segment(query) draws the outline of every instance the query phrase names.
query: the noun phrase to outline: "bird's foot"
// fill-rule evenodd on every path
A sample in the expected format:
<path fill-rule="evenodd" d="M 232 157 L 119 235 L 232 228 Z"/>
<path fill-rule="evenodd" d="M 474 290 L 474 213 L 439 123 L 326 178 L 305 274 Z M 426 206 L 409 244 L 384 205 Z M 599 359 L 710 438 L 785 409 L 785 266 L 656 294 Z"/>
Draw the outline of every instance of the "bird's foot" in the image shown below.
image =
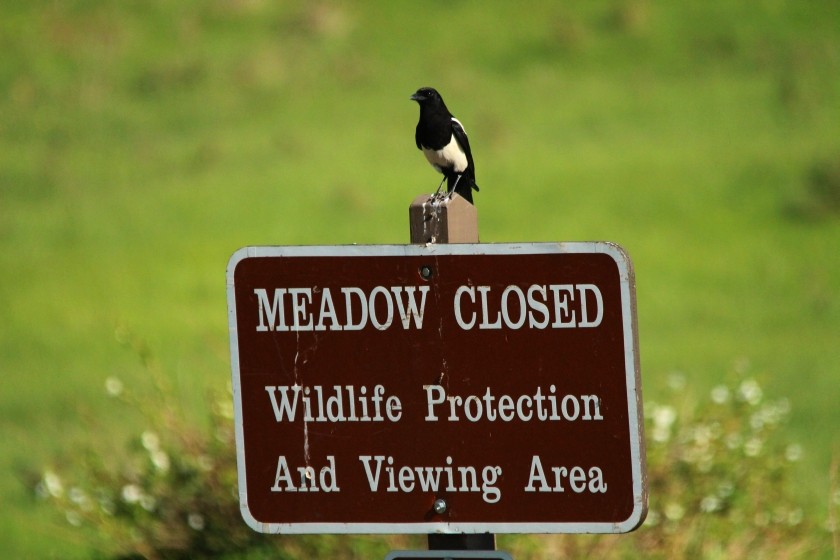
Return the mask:
<path fill-rule="evenodd" d="M 451 190 L 448 191 L 448 196 L 447 198 L 451 199 L 455 192 L 456 187 L 462 176 L 460 173 L 457 177 L 455 182 Z"/>
<path fill-rule="evenodd" d="M 444 176 L 444 177 L 437 188 L 433 196 L 433 197 L 437 197 L 439 195 L 443 184 L 446 180 L 446 176 Z"/>
<path fill-rule="evenodd" d="M 441 194 L 441 189 L 443 184 L 446 180 L 446 177 L 444 176 L 443 180 L 440 182 L 438 187 L 434 193 L 430 196 L 430 200 L 435 200 L 433 201 L 442 200 L 446 199 L 446 194 Z"/>

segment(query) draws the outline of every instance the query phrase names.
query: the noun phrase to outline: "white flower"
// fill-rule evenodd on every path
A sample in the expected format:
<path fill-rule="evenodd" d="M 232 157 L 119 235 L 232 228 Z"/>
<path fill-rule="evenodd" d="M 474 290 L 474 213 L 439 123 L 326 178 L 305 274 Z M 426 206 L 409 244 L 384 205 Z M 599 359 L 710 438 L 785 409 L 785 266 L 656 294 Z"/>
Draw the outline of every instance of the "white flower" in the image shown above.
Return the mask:
<path fill-rule="evenodd" d="M 81 489 L 77 487 L 72 487 L 68 494 L 70 501 L 78 505 L 79 505 L 87 499 L 85 492 Z"/>
<path fill-rule="evenodd" d="M 129 504 L 133 504 L 139 502 L 143 496 L 142 489 L 138 486 L 134 484 L 124 485 L 121 491 L 122 500 Z"/>
<path fill-rule="evenodd" d="M 740 399 L 754 406 L 760 403 L 763 396 L 763 391 L 755 379 L 747 379 L 741 383 L 738 390 Z"/>
<path fill-rule="evenodd" d="M 118 378 L 114 376 L 111 376 L 106 379 L 105 384 L 105 388 L 108 395 L 112 397 L 116 397 L 122 394 L 124 387 L 122 381 Z"/>
<path fill-rule="evenodd" d="M 144 494 L 140 499 L 140 503 L 142 508 L 150 512 L 154 510 L 156 506 L 156 502 L 155 498 L 149 495 Z"/>
<path fill-rule="evenodd" d="M 193 530 L 200 531 L 205 528 L 205 522 L 204 518 L 201 514 L 197 513 L 190 513 L 187 518 L 187 523 Z"/>
<path fill-rule="evenodd" d="M 725 404 L 729 399 L 730 393 L 728 388 L 724 385 L 719 385 L 712 389 L 711 394 L 711 400 L 717 404 Z"/>
<path fill-rule="evenodd" d="M 153 464 L 159 471 L 163 472 L 167 472 L 170 467 L 170 461 L 168 455 L 164 451 L 160 450 L 155 450 L 150 453 L 150 457 Z"/>
<path fill-rule="evenodd" d="M 666 405 L 656 407 L 654 414 L 654 424 L 658 426 L 669 427 L 673 424 L 676 419 L 676 412 L 674 408 Z"/>
<path fill-rule="evenodd" d="M 60 478 L 55 472 L 48 470 L 44 472 L 43 481 L 43 485 L 49 495 L 56 498 L 63 496 L 64 492 L 64 488 Z"/>
<path fill-rule="evenodd" d="M 757 438 L 750 438 L 744 445 L 744 454 L 750 457 L 754 457 L 758 455 L 761 451 L 762 447 L 762 441 Z"/>
<path fill-rule="evenodd" d="M 146 450 L 151 452 L 159 450 L 160 442 L 159 437 L 154 432 L 148 431 L 144 431 L 141 435 L 141 441 L 143 446 Z"/>
<path fill-rule="evenodd" d="M 671 428 L 677 417 L 675 409 L 667 405 L 661 406 L 656 406 L 653 411 L 653 431 L 652 436 L 654 440 L 661 443 L 670 440 Z"/>
<path fill-rule="evenodd" d="M 793 462 L 799 461 L 802 458 L 803 452 L 801 445 L 797 444 L 791 444 L 786 447 L 785 453 L 785 457 L 788 461 Z"/>
<path fill-rule="evenodd" d="M 693 431 L 693 437 L 695 444 L 702 448 L 707 448 L 712 439 L 712 430 L 709 426 L 701 425 L 697 425 Z"/>
<path fill-rule="evenodd" d="M 70 501 L 78 506 L 83 511 L 90 512 L 93 508 L 93 504 L 91 500 L 81 488 L 74 487 L 69 490 L 68 495 Z"/>
<path fill-rule="evenodd" d="M 788 412 L 789 405 L 780 401 L 776 403 L 770 403 L 764 406 L 751 417 L 750 423 L 754 430 L 759 430 L 766 425 L 771 425 L 778 424 Z"/>
<path fill-rule="evenodd" d="M 721 509 L 721 501 L 718 497 L 713 495 L 705 496 L 701 501 L 700 506 L 700 510 L 706 513 L 711 513 L 717 511 Z"/>

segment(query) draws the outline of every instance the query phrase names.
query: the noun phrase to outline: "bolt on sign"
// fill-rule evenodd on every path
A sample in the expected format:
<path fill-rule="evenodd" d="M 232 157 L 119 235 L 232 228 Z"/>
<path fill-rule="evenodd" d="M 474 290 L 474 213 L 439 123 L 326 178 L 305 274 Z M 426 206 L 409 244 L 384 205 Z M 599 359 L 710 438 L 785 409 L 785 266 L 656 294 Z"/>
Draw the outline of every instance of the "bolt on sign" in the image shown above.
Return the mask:
<path fill-rule="evenodd" d="M 644 520 L 647 504 L 634 283 L 631 261 L 622 248 L 610 243 L 500 244 L 282 247 L 247 247 L 236 252 L 229 262 L 227 281 L 240 503 L 245 521 L 257 531 L 272 533 L 619 533 L 633 530 Z"/>

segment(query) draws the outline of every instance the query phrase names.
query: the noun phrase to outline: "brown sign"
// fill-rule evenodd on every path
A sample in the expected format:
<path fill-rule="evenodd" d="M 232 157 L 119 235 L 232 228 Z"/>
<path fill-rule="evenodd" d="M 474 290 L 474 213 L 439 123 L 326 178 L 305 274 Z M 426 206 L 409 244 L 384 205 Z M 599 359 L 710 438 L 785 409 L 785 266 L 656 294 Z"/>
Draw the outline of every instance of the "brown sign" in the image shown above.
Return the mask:
<path fill-rule="evenodd" d="M 257 531 L 277 533 L 394 533 L 627 532 L 645 519 L 646 499 L 633 272 L 629 258 L 617 245 L 602 243 L 379 246 L 251 247 L 235 252 L 228 267 L 228 296 L 240 494 L 244 518 Z"/>

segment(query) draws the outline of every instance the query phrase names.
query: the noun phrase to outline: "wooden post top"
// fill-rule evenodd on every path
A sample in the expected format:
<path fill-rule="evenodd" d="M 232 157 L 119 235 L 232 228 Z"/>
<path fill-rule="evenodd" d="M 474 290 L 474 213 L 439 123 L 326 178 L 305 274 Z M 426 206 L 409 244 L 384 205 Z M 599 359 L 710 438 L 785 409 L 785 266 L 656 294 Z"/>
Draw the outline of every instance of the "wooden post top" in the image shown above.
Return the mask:
<path fill-rule="evenodd" d="M 477 209 L 458 194 L 449 195 L 434 195 L 424 194 L 416 197 L 409 207 L 411 243 L 423 244 L 430 243 L 479 243 L 478 231 Z"/>

